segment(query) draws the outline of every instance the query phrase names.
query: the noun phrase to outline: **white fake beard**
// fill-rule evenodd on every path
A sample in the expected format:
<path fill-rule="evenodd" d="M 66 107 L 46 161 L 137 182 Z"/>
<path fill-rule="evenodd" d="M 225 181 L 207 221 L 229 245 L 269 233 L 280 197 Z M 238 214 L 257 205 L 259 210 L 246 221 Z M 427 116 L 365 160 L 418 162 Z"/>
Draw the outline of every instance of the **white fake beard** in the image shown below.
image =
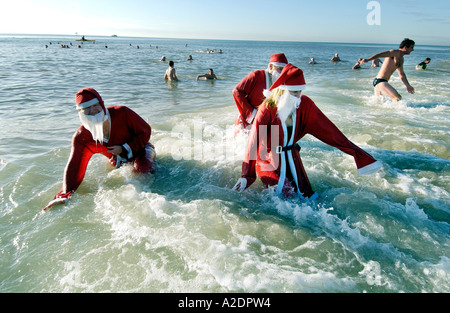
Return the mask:
<path fill-rule="evenodd" d="M 104 139 L 103 130 L 103 124 L 105 120 L 109 117 L 105 114 L 103 110 L 102 111 L 95 115 L 87 115 L 82 112 L 79 112 L 79 116 L 82 124 L 85 128 L 91 132 L 94 141 L 96 141 L 102 143 Z"/>
<path fill-rule="evenodd" d="M 276 80 L 280 77 L 281 73 L 277 72 L 279 71 L 273 70 L 273 73 L 271 74 L 272 76 L 272 84 L 275 83 Z"/>
<path fill-rule="evenodd" d="M 289 91 L 285 91 L 283 95 L 279 98 L 277 109 L 277 113 L 279 117 L 282 122 L 285 122 L 289 116 L 290 115 L 298 108 L 301 102 L 301 98 L 296 97 L 290 94 Z"/>

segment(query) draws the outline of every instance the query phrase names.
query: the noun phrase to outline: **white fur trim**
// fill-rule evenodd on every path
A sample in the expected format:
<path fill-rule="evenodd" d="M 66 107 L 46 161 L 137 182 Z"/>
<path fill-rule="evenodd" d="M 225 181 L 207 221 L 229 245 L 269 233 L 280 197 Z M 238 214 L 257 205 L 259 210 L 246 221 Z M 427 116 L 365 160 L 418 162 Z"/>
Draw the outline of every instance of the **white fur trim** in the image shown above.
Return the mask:
<path fill-rule="evenodd" d="M 245 178 L 239 178 L 237 182 L 232 189 L 233 190 L 237 190 L 238 186 L 239 188 L 239 192 L 243 192 L 247 186 L 247 179 Z"/>
<path fill-rule="evenodd" d="M 122 145 L 127 151 L 127 158 L 130 159 L 133 157 L 133 154 L 130 146 L 126 143 Z"/>
<path fill-rule="evenodd" d="M 251 116 L 247 119 L 247 122 L 251 124 L 252 123 L 255 116 L 256 116 L 257 110 L 258 109 L 254 109 Z"/>
<path fill-rule="evenodd" d="M 279 67 L 284 67 L 288 64 L 284 63 L 272 62 L 268 63 Z"/>
<path fill-rule="evenodd" d="M 358 168 L 357 174 L 360 175 L 368 175 L 373 174 L 376 172 L 383 166 L 381 162 L 380 161 L 376 161 L 376 162 L 370 164 L 366 166 L 359 169 Z"/>
<path fill-rule="evenodd" d="M 268 70 L 265 70 L 266 87 L 266 89 L 269 89 L 271 87 L 270 83 L 271 79 L 271 75 L 269 74 Z"/>
<path fill-rule="evenodd" d="M 277 88 L 279 88 L 284 90 L 293 91 L 301 91 L 306 89 L 306 85 L 282 85 Z"/>
<path fill-rule="evenodd" d="M 267 98 L 270 97 L 271 93 L 272 92 L 268 89 L 271 87 L 270 80 L 271 82 L 271 76 L 268 71 L 269 70 L 265 70 L 266 87 L 263 91 L 263 95 Z"/>
<path fill-rule="evenodd" d="M 99 103 L 99 100 L 96 98 L 94 98 L 90 100 L 83 103 L 77 104 L 76 107 L 78 110 L 84 109 L 88 107 L 97 103 Z"/>
<path fill-rule="evenodd" d="M 277 187 L 276 191 L 278 195 L 282 195 L 282 191 L 284 186 L 284 184 L 286 177 L 287 166 L 286 162 L 289 162 L 291 173 L 297 186 L 298 187 L 298 180 L 291 150 L 286 153 L 281 153 L 280 155 L 281 159 L 280 176 Z M 295 136 L 296 122 L 296 113 L 294 110 L 293 121 L 293 131 L 290 138 L 288 138 L 288 134 L 287 127 L 285 121 L 281 120 L 281 124 L 284 135 L 283 146 L 292 145 Z M 297 189 L 299 194 L 301 194 L 298 188 Z M 287 160 L 286 158 L 287 155 Z"/>
<path fill-rule="evenodd" d="M 269 98 L 271 96 L 272 92 L 270 90 L 266 89 L 263 90 L 263 95 L 267 98 Z"/>
<path fill-rule="evenodd" d="M 319 196 L 320 195 L 316 192 L 314 192 L 314 194 L 308 198 L 308 200 L 312 200 L 312 201 L 316 200 Z"/>

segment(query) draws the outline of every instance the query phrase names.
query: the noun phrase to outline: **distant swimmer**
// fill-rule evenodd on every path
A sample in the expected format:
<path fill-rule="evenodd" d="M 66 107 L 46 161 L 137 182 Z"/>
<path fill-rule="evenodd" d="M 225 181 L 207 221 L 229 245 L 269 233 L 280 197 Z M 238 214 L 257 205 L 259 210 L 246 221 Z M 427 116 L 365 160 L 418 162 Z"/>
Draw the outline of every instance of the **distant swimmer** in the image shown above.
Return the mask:
<path fill-rule="evenodd" d="M 190 54 L 186 60 L 187 61 L 189 61 L 193 60 L 192 54 L 191 56 Z"/>
<path fill-rule="evenodd" d="M 160 60 L 161 62 L 165 62 L 166 61 L 166 57 L 164 56 L 162 56 Z"/>
<path fill-rule="evenodd" d="M 214 73 L 213 69 L 209 69 L 208 71 L 209 72 L 201 75 L 198 75 L 196 78 L 196 80 L 199 80 L 199 78 L 211 79 L 212 80 L 217 79 L 216 75 Z"/>
<path fill-rule="evenodd" d="M 361 69 L 362 60 L 363 60 L 361 57 L 360 60 L 359 58 L 357 62 L 352 68 L 353 70 L 360 69 Z"/>
<path fill-rule="evenodd" d="M 403 68 L 404 62 L 404 55 L 409 55 L 414 49 L 415 42 L 413 40 L 406 38 L 401 43 L 398 49 L 394 49 L 376 54 L 367 59 L 363 59 L 362 62 L 363 63 L 380 58 L 385 58 L 381 68 L 373 83 L 375 93 L 377 96 L 381 95 L 385 95 L 393 99 L 398 101 L 402 99 L 402 97 L 388 82 L 388 81 L 396 69 L 401 80 L 410 94 L 414 94 L 414 88 L 409 83 Z"/>
<path fill-rule="evenodd" d="M 428 64 L 430 63 L 431 59 L 432 58 L 426 58 L 425 60 L 417 65 L 416 64 L 416 69 L 419 70 L 424 70 L 426 69 Z"/>
<path fill-rule="evenodd" d="M 318 63 L 316 62 L 314 57 L 311 57 L 310 60 L 309 64 L 313 64 L 311 65 L 316 64 Z"/>
<path fill-rule="evenodd" d="M 70 156 L 64 172 L 62 189 L 44 209 L 45 210 L 55 205 L 67 202 L 83 181 L 89 161 L 94 154 L 102 154 L 110 159 L 110 164 L 118 168 L 124 163 L 133 163 L 133 172 L 147 174 L 154 172 L 154 163 L 156 155 L 153 145 L 149 142 L 151 134 L 151 128 L 149 124 L 130 108 L 123 106 L 106 107 L 101 97 L 97 91 L 91 88 L 81 89 L 76 95 L 75 102 L 82 125 L 78 129 L 73 136 Z"/>
<path fill-rule="evenodd" d="M 331 59 L 330 61 L 333 62 L 340 62 L 341 60 L 337 52 Z"/>
<path fill-rule="evenodd" d="M 178 81 L 178 80 L 174 66 L 174 62 L 173 61 L 169 61 L 169 66 L 166 71 L 164 77 L 165 80 L 174 81 Z"/>
<path fill-rule="evenodd" d="M 372 60 L 372 66 L 370 67 L 379 67 L 381 63 L 382 64 L 383 62 L 379 59 L 374 59 L 376 60 Z"/>
<path fill-rule="evenodd" d="M 240 129 L 250 129 L 259 106 L 265 100 L 264 90 L 268 90 L 280 75 L 281 71 L 288 62 L 286 56 L 282 53 L 280 53 L 271 55 L 268 67 L 266 70 L 257 70 L 250 73 L 233 89 L 233 96 L 239 112 L 235 121 L 235 126 Z"/>

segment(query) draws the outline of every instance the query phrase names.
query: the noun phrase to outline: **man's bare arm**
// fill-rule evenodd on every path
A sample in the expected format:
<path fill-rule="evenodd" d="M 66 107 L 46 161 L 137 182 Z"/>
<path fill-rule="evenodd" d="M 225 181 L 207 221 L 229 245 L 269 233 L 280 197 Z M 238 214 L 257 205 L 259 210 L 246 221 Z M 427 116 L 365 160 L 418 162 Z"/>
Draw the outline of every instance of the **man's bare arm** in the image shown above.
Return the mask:
<path fill-rule="evenodd" d="M 395 54 L 395 50 L 388 50 L 390 51 L 386 51 L 379 53 L 376 54 L 367 59 L 364 59 L 363 58 L 362 63 L 366 63 L 366 62 L 381 58 L 392 57 L 393 57 L 397 54 Z"/>
<path fill-rule="evenodd" d="M 415 90 L 414 89 L 409 83 L 407 79 L 406 75 L 403 68 L 403 63 L 397 70 L 399 77 L 406 87 L 407 91 L 411 94 L 414 94 Z"/>

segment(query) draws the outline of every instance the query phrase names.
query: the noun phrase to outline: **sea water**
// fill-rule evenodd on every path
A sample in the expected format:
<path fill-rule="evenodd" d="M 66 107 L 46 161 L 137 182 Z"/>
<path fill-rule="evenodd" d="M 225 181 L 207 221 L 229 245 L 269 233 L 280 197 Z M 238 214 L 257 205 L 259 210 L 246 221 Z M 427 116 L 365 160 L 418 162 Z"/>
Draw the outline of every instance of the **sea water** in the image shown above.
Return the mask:
<path fill-rule="evenodd" d="M 449 292 L 450 260 L 450 178 L 450 88 L 450 47 L 418 46 L 413 53 L 405 58 L 405 72 L 416 93 L 410 96 L 396 73 L 390 82 L 404 97 L 400 102 L 374 98 L 371 82 L 379 70 L 365 63 L 360 71 L 351 69 L 357 59 L 390 49 L 396 45 L 194 40 L 183 39 L 95 37 L 96 43 L 84 42 L 79 49 L 74 36 L 1 36 L 0 45 L 0 292 Z M 372 176 L 357 176 L 353 158 L 307 135 L 300 141 L 302 158 L 313 187 L 321 196 L 315 202 L 280 198 L 258 181 L 242 194 L 231 190 L 240 176 L 247 134 L 234 135 L 233 126 L 237 111 L 232 95 L 233 87 L 252 70 L 266 69 L 270 54 L 284 52 L 291 63 L 303 69 L 307 85 L 305 92 L 347 137 L 383 163 L 384 168 Z M 142 176 L 133 174 L 130 166 L 113 169 L 104 156 L 94 156 L 91 160 L 84 181 L 68 203 L 44 212 L 43 208 L 61 188 L 63 172 L 69 156 L 72 135 L 80 124 L 74 103 L 75 92 L 90 86 L 99 91 L 107 106 L 124 105 L 139 113 L 152 127 L 151 141 L 157 150 L 157 170 L 154 175 Z M 163 78 L 169 60 L 174 60 L 179 82 L 167 83 Z M 219 79 L 215 81 L 195 80 L 196 76 L 207 72 L 211 67 Z M 427 57 L 432 59 L 426 71 L 415 71 L 415 66 Z M 337 52 L 343 61 L 335 64 L 328 61 Z M 314 57 L 319 64 L 309 65 L 309 57 Z"/>

